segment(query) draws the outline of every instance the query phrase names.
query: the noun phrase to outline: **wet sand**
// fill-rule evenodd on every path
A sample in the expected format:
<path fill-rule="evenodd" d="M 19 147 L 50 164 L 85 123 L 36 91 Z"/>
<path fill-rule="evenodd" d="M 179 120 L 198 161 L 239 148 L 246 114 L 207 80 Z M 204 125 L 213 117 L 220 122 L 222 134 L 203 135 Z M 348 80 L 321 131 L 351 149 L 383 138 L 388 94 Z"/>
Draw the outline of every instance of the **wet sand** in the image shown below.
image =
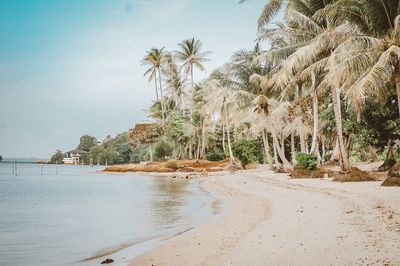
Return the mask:
<path fill-rule="evenodd" d="M 229 175 L 213 175 L 203 181 L 201 186 L 222 201 L 222 212 L 204 224 L 171 239 L 157 247 L 135 258 L 129 265 L 285 265 L 400 265 L 399 249 L 400 245 L 400 188 L 380 187 L 380 182 L 344 183 L 331 182 L 331 179 L 312 179 L 290 180 L 286 174 L 277 174 L 267 170 L 253 170 Z"/>

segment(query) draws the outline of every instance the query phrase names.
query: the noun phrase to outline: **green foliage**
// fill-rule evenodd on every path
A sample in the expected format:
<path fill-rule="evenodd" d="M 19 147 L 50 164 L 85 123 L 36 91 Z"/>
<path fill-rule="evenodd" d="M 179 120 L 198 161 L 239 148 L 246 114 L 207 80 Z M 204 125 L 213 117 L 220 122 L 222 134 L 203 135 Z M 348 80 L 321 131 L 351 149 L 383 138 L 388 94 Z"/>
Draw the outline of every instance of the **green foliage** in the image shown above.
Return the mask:
<path fill-rule="evenodd" d="M 222 149 L 218 148 L 214 148 L 214 149 L 208 152 L 206 156 L 206 159 L 210 161 L 220 161 L 225 159 L 226 158 L 225 154 Z"/>
<path fill-rule="evenodd" d="M 330 160 L 332 156 L 332 151 L 329 151 L 325 153 L 324 160 L 326 162 Z"/>
<path fill-rule="evenodd" d="M 262 163 L 263 161 L 263 157 L 262 144 L 259 140 L 253 139 L 242 139 L 237 141 L 232 144 L 232 149 L 234 156 L 240 160 L 243 165 L 247 165 L 249 163 L 256 163 L 254 162 Z"/>
<path fill-rule="evenodd" d="M 301 152 L 296 154 L 296 160 L 298 164 L 301 168 L 309 170 L 313 170 L 317 168 L 318 164 L 317 157 L 314 153 L 310 154 L 306 153 L 301 153 Z"/>
<path fill-rule="evenodd" d="M 180 110 L 179 112 L 176 112 L 169 117 L 166 124 L 166 136 L 171 139 L 176 141 L 183 142 L 186 140 L 185 136 L 187 129 L 189 121 L 189 116 Z"/>
<path fill-rule="evenodd" d="M 94 164 L 117 164 L 126 163 L 130 162 L 132 155 L 132 151 L 130 146 L 128 142 L 128 132 L 125 132 L 118 135 L 114 138 L 108 135 L 101 145 L 92 146 L 87 154 L 84 159 L 85 163 L 89 163 L 91 158 Z"/>
<path fill-rule="evenodd" d="M 3 158 L 0 154 L 0 163 L 3 159 Z"/>
<path fill-rule="evenodd" d="M 155 159 L 160 160 L 165 160 L 167 156 L 171 156 L 173 151 L 173 147 L 166 139 L 162 138 L 155 144 L 154 149 L 154 153 Z"/>
<path fill-rule="evenodd" d="M 396 163 L 396 159 L 394 158 L 386 158 L 384 161 L 383 165 L 381 166 L 386 167 L 391 167 L 395 165 Z"/>
<path fill-rule="evenodd" d="M 388 90 L 389 95 L 385 102 L 379 101 L 374 97 L 368 97 L 365 102 L 363 111 L 360 118 L 360 121 L 357 133 L 358 138 L 362 143 L 366 147 L 371 144 L 382 151 L 386 147 L 388 142 L 393 140 L 400 139 L 400 122 L 397 101 L 397 96 L 394 87 L 389 87 Z"/>
<path fill-rule="evenodd" d="M 92 146 L 97 146 L 97 139 L 94 137 L 89 135 L 85 135 L 80 138 L 80 142 L 77 148 L 77 149 L 89 152 L 90 148 L 94 147 Z"/>
<path fill-rule="evenodd" d="M 150 149 L 151 145 L 149 144 L 144 144 L 140 145 L 136 145 L 136 146 L 132 148 L 132 153 L 130 162 L 135 163 L 139 163 L 145 161 L 149 161 L 150 159 Z"/>
<path fill-rule="evenodd" d="M 53 154 L 50 160 L 50 163 L 54 164 L 59 163 L 57 164 L 61 164 L 64 157 L 63 153 L 59 150 L 57 150 L 54 155 Z"/>

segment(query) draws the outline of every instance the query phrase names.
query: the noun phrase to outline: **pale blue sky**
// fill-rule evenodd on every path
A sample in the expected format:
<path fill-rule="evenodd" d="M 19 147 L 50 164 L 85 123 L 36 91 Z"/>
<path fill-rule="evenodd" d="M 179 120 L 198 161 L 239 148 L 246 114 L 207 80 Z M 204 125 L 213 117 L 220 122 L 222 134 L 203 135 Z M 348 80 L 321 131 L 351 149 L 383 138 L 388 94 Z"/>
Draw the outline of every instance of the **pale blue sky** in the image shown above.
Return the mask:
<path fill-rule="evenodd" d="M 256 35 L 256 23 L 265 0 L 253 0 L 240 5 L 237 0 L 80 0 L 0 0 L 0 155 L 8 157 L 34 157 L 48 158 L 57 148 L 65 151 L 76 147 L 82 134 L 90 134 L 101 140 L 108 134 L 114 135 L 130 128 L 138 121 L 147 119 L 145 110 L 154 98 L 154 86 L 143 77 L 144 68 L 139 61 L 150 47 L 165 47 L 169 50 L 176 50 L 176 44 L 184 39 L 194 37 L 202 40 L 204 49 L 214 52 L 208 57 L 212 60 L 206 64 L 208 73 L 228 60 L 234 51 L 243 48 L 252 48 Z M 195 72 L 196 81 L 202 79 L 206 74 Z"/>

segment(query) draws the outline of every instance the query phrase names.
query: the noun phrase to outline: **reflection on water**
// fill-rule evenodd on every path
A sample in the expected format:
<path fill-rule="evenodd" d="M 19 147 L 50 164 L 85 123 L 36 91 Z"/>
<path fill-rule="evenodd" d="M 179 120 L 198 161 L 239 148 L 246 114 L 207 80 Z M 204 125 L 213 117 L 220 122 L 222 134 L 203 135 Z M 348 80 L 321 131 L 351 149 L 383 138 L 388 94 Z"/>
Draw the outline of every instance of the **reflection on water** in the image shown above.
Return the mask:
<path fill-rule="evenodd" d="M 41 175 L 41 166 L 32 164 L 20 164 L 17 178 L 12 173 L 12 164 L 0 163 L 0 266 L 15 265 L 24 266 L 70 265 L 105 252 L 116 251 L 146 241 L 162 236 L 172 235 L 192 227 L 212 215 L 211 202 L 207 194 L 201 191 L 195 183 L 167 178 L 135 175 L 137 174 L 117 174 L 95 173 L 102 168 L 78 166 L 58 166 L 57 172 L 54 166 L 48 165 L 44 166 L 44 176 Z M 86 266 L 99 264 L 100 259 L 78 263 Z M 117 254 L 111 254 L 116 261 L 113 265 L 118 264 Z M 210 208 L 200 208 L 206 205 Z"/>
<path fill-rule="evenodd" d="M 154 183 L 154 190 L 157 191 L 158 197 L 152 198 L 152 206 L 154 217 L 154 226 L 158 226 L 162 225 L 167 227 L 174 224 L 178 221 L 182 220 L 182 214 L 180 211 L 180 207 L 186 204 L 185 194 L 186 195 L 190 193 L 187 188 L 188 182 L 178 180 L 159 178 Z"/>

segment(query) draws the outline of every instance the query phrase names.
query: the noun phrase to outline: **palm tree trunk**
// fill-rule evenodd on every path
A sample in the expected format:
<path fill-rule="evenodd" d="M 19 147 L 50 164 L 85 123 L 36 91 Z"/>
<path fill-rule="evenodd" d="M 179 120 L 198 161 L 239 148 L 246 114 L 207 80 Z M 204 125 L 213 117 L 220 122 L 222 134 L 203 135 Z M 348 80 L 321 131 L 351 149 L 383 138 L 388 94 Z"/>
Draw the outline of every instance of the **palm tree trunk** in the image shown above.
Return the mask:
<path fill-rule="evenodd" d="M 158 67 L 159 79 L 160 94 L 161 100 L 162 119 L 162 124 L 164 128 L 165 122 L 164 103 L 163 96 L 162 81 L 161 76 L 160 67 Z"/>
<path fill-rule="evenodd" d="M 378 159 L 376 148 L 371 145 L 369 146 L 370 160 L 371 162 L 375 162 L 379 160 Z"/>
<path fill-rule="evenodd" d="M 196 155 L 196 162 L 200 159 L 200 155 L 201 149 L 200 148 L 201 144 L 201 140 L 199 138 L 198 141 Z"/>
<path fill-rule="evenodd" d="M 344 144 L 342 125 L 341 109 L 340 102 L 340 93 L 338 89 L 334 86 L 332 86 L 332 94 L 333 106 L 335 117 L 336 128 L 337 134 L 337 140 L 339 148 L 339 159 L 341 170 L 342 171 L 346 171 L 350 170 L 350 164 Z"/>
<path fill-rule="evenodd" d="M 277 149 L 274 140 L 273 142 L 273 148 L 274 162 L 275 164 L 279 164 L 277 153 Z"/>
<path fill-rule="evenodd" d="M 300 146 L 301 152 L 304 153 L 306 152 L 305 140 L 305 136 L 303 131 L 303 127 L 302 126 L 299 130 Z"/>
<path fill-rule="evenodd" d="M 264 148 L 268 163 L 269 167 L 272 169 L 273 165 L 272 157 L 271 157 L 269 145 L 268 134 L 268 132 L 265 128 L 262 135 L 264 144 Z"/>
<path fill-rule="evenodd" d="M 388 149 L 386 157 L 386 159 L 390 159 L 395 158 L 395 153 L 394 146 L 392 141 L 389 141 L 388 145 Z"/>
<path fill-rule="evenodd" d="M 193 64 L 191 64 L 191 71 L 190 69 L 191 75 L 191 84 L 192 90 L 194 86 L 194 82 L 193 78 L 194 80 L 193 69 Z"/>
<path fill-rule="evenodd" d="M 154 81 L 155 81 L 156 98 L 157 101 L 159 101 L 158 89 L 157 82 L 157 75 L 155 71 Z"/>
<path fill-rule="evenodd" d="M 293 131 L 291 134 L 291 157 L 292 157 L 291 161 L 294 165 L 296 163 L 295 154 L 295 134 Z"/>
<path fill-rule="evenodd" d="M 222 125 L 222 145 L 224 153 L 225 153 L 226 149 L 225 142 L 225 127 L 226 126 Z"/>
<path fill-rule="evenodd" d="M 311 153 L 315 152 L 318 142 L 318 118 L 319 120 L 318 113 L 318 99 L 316 89 L 314 85 L 313 92 L 313 130 L 312 143 L 311 147 L 310 152 Z"/>
<path fill-rule="evenodd" d="M 339 145 L 337 135 L 334 142 L 334 144 L 332 154 L 330 160 L 331 161 L 338 162 L 340 158 L 340 156 Z"/>
<path fill-rule="evenodd" d="M 286 173 L 287 172 L 293 171 L 293 167 L 287 159 L 284 152 L 284 147 L 281 147 L 279 143 L 279 141 L 274 133 L 275 132 L 271 132 L 273 139 L 273 141 L 277 150 L 279 156 L 283 164 L 283 169 Z"/>
<path fill-rule="evenodd" d="M 204 121 L 203 119 L 202 128 L 202 136 L 201 151 L 200 158 L 202 158 L 203 160 L 205 153 L 205 132 L 204 125 Z"/>
<path fill-rule="evenodd" d="M 191 145 L 190 143 L 188 152 L 189 154 L 188 155 L 190 160 L 194 159 L 193 158 L 192 149 L 192 143 Z"/>
<path fill-rule="evenodd" d="M 400 71 L 398 71 L 395 73 L 395 77 L 396 89 L 398 101 L 399 115 L 400 117 Z M 398 66 L 397 68 L 399 68 Z"/>
<path fill-rule="evenodd" d="M 231 166 L 235 166 L 236 164 L 234 158 L 234 156 L 232 150 L 230 137 L 229 126 L 229 120 L 227 112 L 226 104 L 224 102 L 223 105 L 225 115 L 227 134 L 228 149 L 231 165 Z"/>

